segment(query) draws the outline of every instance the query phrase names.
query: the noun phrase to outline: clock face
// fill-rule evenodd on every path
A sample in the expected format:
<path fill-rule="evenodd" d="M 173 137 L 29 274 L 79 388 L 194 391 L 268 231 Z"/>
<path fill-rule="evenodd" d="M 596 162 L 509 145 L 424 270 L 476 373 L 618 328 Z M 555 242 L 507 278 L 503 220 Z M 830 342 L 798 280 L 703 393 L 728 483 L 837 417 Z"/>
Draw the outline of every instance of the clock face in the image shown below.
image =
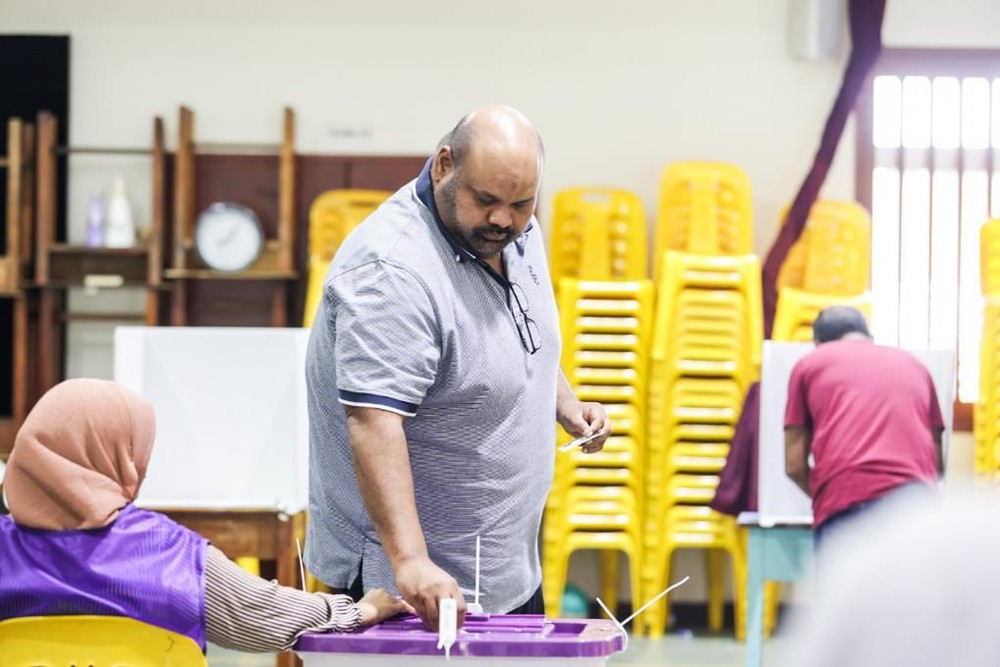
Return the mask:
<path fill-rule="evenodd" d="M 217 203 L 212 205 L 199 216 L 196 225 L 194 243 L 198 255 L 207 266 L 218 271 L 237 272 L 245 269 L 252 265 L 259 256 L 264 244 L 264 238 L 261 224 L 254 212 L 244 206 L 228 203 Z"/>

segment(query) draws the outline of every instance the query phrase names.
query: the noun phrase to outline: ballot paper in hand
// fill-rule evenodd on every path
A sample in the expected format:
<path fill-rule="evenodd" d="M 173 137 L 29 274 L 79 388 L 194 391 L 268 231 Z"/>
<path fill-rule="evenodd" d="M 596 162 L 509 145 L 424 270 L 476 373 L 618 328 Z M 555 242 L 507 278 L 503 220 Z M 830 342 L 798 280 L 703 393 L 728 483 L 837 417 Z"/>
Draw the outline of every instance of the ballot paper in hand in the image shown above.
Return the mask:
<path fill-rule="evenodd" d="M 597 438 L 601 434 L 601 430 L 586 436 L 581 436 L 562 445 L 557 449 L 562 452 L 568 451 L 588 443 Z"/>

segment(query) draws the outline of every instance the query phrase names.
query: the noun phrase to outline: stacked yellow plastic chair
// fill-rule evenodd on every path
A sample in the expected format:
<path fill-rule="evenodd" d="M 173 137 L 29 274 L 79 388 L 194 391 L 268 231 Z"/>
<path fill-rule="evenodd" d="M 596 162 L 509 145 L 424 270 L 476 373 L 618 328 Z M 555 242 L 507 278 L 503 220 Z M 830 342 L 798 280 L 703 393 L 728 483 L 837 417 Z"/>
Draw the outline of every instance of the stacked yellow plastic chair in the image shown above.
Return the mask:
<path fill-rule="evenodd" d="M 602 598 L 613 610 L 617 600 L 619 553 L 628 558 L 633 602 L 639 601 L 642 541 L 642 463 L 645 393 L 654 298 L 651 281 L 579 281 L 563 278 L 559 291 L 560 320 L 563 339 L 562 368 L 580 400 L 604 403 L 612 423 L 612 434 L 599 454 L 583 454 L 579 449 L 557 453 L 554 483 L 547 502 L 543 535 L 543 579 L 546 614 L 558 618 L 571 554 L 579 550 L 599 550 L 602 569 Z M 570 436 L 560 430 L 559 445 L 571 440 Z"/>
<path fill-rule="evenodd" d="M 304 312 L 303 327 L 310 327 L 319 305 L 326 273 L 337 250 L 348 234 L 393 193 L 387 191 L 343 189 L 324 192 L 314 199 L 309 211 L 309 252 L 308 281 Z"/>
<path fill-rule="evenodd" d="M 592 187 L 567 189 L 557 193 L 554 202 L 551 235 L 551 270 L 554 284 L 558 287 L 560 279 L 566 277 L 584 280 L 639 280 L 647 278 L 647 224 L 641 200 L 632 192 L 609 188 Z"/>
<path fill-rule="evenodd" d="M 753 251 L 753 225 L 751 192 L 748 179 L 744 171 L 735 165 L 709 162 L 682 162 L 667 166 L 661 177 L 659 204 L 656 227 L 654 253 L 654 277 L 659 285 L 662 257 L 667 250 L 709 255 L 746 255 Z"/>
<path fill-rule="evenodd" d="M 998 470 L 1000 435 L 1000 219 L 993 219 L 984 224 L 980 231 L 980 254 L 981 288 L 984 297 L 983 328 L 980 352 L 980 386 L 979 397 L 974 407 L 974 425 L 975 441 L 974 470 L 979 480 L 992 482 L 996 478 Z"/>
<path fill-rule="evenodd" d="M 188 637 L 129 618 L 97 616 L 53 616 L 8 619 L 0 623 L 0 667 L 150 667 L 207 667 L 207 661 L 197 644 Z"/>
<path fill-rule="evenodd" d="M 807 342 L 812 340 L 812 324 L 819 312 L 831 305 L 847 305 L 857 308 L 870 318 L 871 298 L 867 291 L 870 273 L 870 222 L 867 214 L 861 206 L 853 202 L 821 200 L 814 204 L 801 237 L 791 249 L 779 273 L 778 284 L 779 295 L 772 335 L 773 340 Z"/>
<path fill-rule="evenodd" d="M 714 512 L 707 506 L 714 495 L 746 390 L 756 378 L 762 347 L 762 316 L 759 260 L 755 255 L 727 256 L 698 255 L 669 251 L 664 256 L 653 335 L 649 388 L 643 571 L 644 599 L 650 599 L 669 585 L 672 553 L 680 549 L 704 549 L 709 568 L 709 627 L 714 630 L 722 629 L 723 615 L 722 551 L 731 559 L 738 633 L 744 628 L 746 560 L 742 537 L 734 518 Z M 666 604 L 662 601 L 647 610 L 644 621 L 651 636 L 662 636 L 666 621 Z"/>

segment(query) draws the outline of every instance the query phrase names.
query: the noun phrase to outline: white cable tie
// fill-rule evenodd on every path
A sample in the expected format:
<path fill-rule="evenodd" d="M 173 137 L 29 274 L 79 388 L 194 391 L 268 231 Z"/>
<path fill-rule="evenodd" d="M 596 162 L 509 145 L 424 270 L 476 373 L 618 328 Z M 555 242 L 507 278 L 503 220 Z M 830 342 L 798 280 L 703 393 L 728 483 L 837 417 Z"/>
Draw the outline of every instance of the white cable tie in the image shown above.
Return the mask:
<path fill-rule="evenodd" d="M 443 649 L 446 656 L 446 660 L 450 660 L 450 649 L 456 640 L 457 632 L 457 601 L 453 598 L 443 598 L 439 604 L 439 639 L 437 645 L 438 650 Z"/>
<path fill-rule="evenodd" d="M 686 583 L 691 578 L 688 576 L 670 586 L 643 605 L 637 610 L 623 621 L 619 621 L 599 597 L 595 598 L 599 605 L 606 614 L 622 632 L 624 637 L 624 642 L 623 651 L 627 650 L 629 637 L 628 633 L 624 626 L 671 591 Z"/>
<path fill-rule="evenodd" d="M 306 583 L 306 579 L 304 567 L 304 562 L 303 555 L 299 538 L 296 536 L 296 544 L 298 556 L 300 573 L 302 590 L 307 591 Z"/>

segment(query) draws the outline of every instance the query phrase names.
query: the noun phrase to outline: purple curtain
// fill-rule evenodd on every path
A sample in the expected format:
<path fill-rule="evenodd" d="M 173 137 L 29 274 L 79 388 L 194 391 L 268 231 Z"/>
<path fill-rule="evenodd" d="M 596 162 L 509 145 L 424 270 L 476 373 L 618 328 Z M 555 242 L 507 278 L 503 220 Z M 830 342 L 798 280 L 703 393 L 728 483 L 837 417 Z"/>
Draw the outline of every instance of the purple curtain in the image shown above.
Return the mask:
<path fill-rule="evenodd" d="M 852 50 L 836 100 L 828 118 L 811 168 L 796 196 L 781 229 L 764 262 L 762 278 L 765 337 L 770 339 L 777 302 L 777 280 L 780 268 L 791 247 L 801 235 L 811 208 L 829 171 L 847 120 L 854 107 L 858 95 L 872 67 L 877 60 L 882 49 L 881 36 L 886 0 L 849 0 L 849 16 Z"/>
<path fill-rule="evenodd" d="M 787 218 L 765 260 L 762 275 L 765 337 L 770 339 L 777 303 L 777 277 L 784 259 L 804 228 L 810 210 L 828 173 L 849 114 L 853 109 L 858 95 L 882 48 L 881 36 L 886 0 L 849 0 L 849 13 L 852 50 L 836 100 L 826 123 L 814 161 L 791 206 Z M 759 384 L 754 384 L 748 390 L 715 497 L 711 504 L 716 511 L 733 515 L 757 509 L 757 463 L 759 420 Z"/>

